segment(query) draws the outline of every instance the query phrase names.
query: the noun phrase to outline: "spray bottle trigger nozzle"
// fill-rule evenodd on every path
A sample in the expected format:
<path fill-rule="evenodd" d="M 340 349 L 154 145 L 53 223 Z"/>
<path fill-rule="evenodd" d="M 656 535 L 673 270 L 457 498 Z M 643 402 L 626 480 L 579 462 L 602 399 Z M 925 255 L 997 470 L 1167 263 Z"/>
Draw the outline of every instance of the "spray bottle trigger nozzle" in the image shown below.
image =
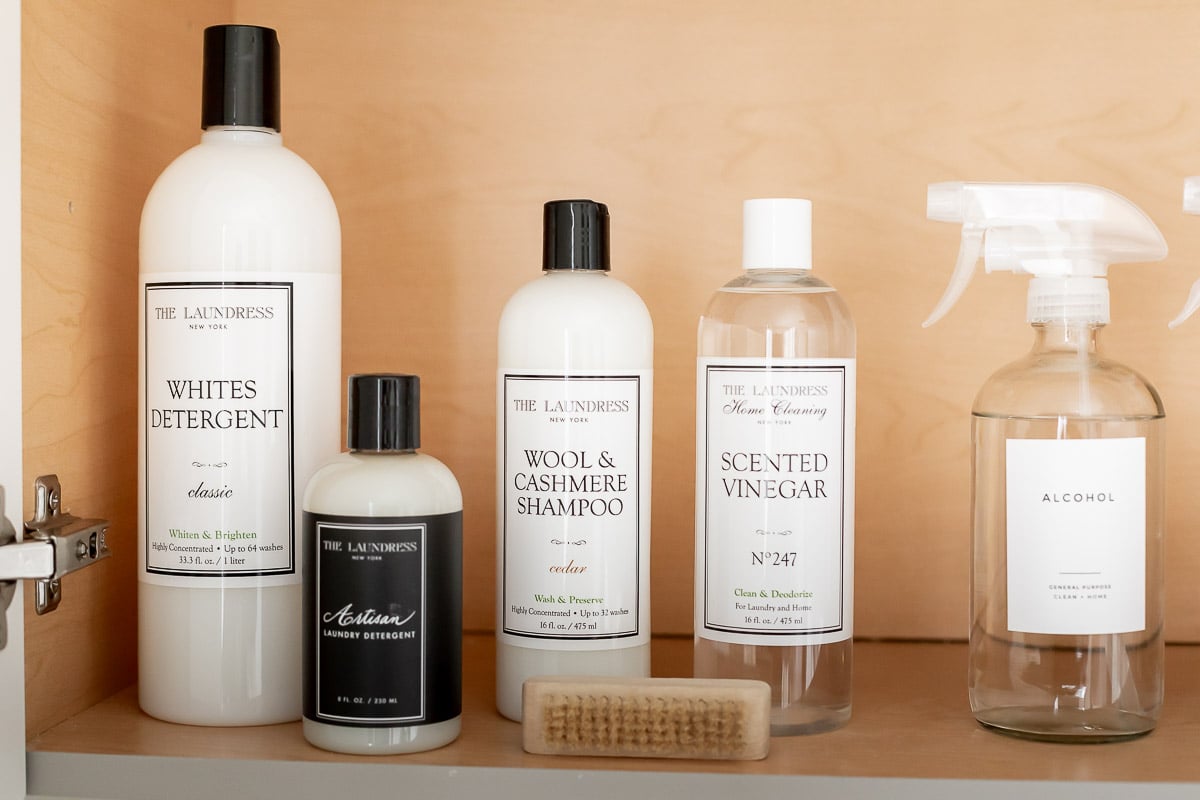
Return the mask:
<path fill-rule="evenodd" d="M 964 227 L 957 261 L 948 286 L 934 310 L 922 324 L 922 327 L 929 327 L 945 316 L 962 295 L 967 287 L 974 273 L 975 266 L 982 254 L 984 235 L 984 228 Z"/>
<path fill-rule="evenodd" d="M 1194 214 L 1200 214 L 1200 177 L 1189 177 L 1184 180 L 1184 196 L 1183 209 L 1185 213 Z M 1188 319 L 1200 306 L 1200 279 L 1191 286 L 1188 298 L 1182 311 L 1172 320 L 1168 324 L 1168 328 L 1174 329 Z"/>
<path fill-rule="evenodd" d="M 927 218 L 934 221 L 951 222 L 963 222 L 965 217 L 964 210 L 964 182 L 941 182 L 928 185 L 927 193 Z"/>
<path fill-rule="evenodd" d="M 1194 214 L 1200 214 L 1200 177 L 1190 177 L 1185 179 L 1184 186 L 1183 209 L 1185 213 Z"/>
<path fill-rule="evenodd" d="M 1172 320 L 1168 324 L 1168 328 L 1174 329 L 1188 319 L 1200 306 L 1200 280 L 1198 280 L 1192 285 L 1188 298 L 1182 311 Z"/>

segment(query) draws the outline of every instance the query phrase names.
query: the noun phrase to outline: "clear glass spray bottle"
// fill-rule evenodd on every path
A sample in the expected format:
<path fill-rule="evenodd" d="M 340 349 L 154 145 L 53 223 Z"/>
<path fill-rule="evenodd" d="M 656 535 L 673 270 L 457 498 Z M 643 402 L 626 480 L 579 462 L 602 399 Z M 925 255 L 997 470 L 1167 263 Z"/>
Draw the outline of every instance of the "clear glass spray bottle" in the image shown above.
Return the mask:
<path fill-rule="evenodd" d="M 1140 374 L 1102 355 L 1098 335 L 1109 320 L 1108 286 L 1104 274 L 1111 263 L 1165 258 L 1167 248 L 1152 221 L 1125 199 L 1099 187 L 1057 184 L 953 184 L 930 185 L 929 218 L 963 223 L 963 242 L 952 283 L 926 326 L 940 318 L 961 295 L 981 254 L 988 271 L 1004 270 L 1031 275 L 1027 317 L 1035 332 L 1031 352 L 995 373 L 978 392 L 972 412 L 972 566 L 968 689 L 972 711 L 984 726 L 1013 735 L 1053 741 L 1106 741 L 1144 734 L 1155 727 L 1163 695 L 1163 615 L 1164 410 L 1157 392 Z"/>

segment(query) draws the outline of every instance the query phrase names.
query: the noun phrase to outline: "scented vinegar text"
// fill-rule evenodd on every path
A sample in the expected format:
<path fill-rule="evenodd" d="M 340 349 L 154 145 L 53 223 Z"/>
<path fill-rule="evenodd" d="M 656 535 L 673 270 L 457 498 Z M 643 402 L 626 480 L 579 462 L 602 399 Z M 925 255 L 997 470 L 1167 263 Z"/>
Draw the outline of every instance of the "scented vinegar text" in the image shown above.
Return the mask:
<path fill-rule="evenodd" d="M 723 475 L 732 473 L 733 477 L 722 477 L 721 484 L 727 497 L 742 499 L 780 499 L 795 500 L 828 498 L 825 479 L 821 478 L 798 479 L 784 476 L 824 473 L 829 469 L 829 455 L 820 452 L 802 453 L 733 452 L 721 452 L 719 464 Z M 742 477 L 745 475 L 768 475 L 772 477 Z"/>

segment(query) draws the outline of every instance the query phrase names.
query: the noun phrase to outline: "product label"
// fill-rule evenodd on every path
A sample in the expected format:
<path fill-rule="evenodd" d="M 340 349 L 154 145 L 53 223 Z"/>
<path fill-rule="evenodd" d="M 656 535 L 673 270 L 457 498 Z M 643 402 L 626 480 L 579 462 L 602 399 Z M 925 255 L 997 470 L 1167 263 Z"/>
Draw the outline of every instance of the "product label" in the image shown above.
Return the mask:
<path fill-rule="evenodd" d="M 304 609 L 305 685 L 304 716 L 317 721 L 357 727 L 400 726 L 437 723 L 461 715 L 461 618 L 462 512 L 422 517 L 382 518 L 304 513 L 304 546 L 310 566 L 306 570 Z"/>
<path fill-rule="evenodd" d="M 698 359 L 696 631 L 703 638 L 740 644 L 796 646 L 840 641 L 852 637 L 853 500 L 855 409 L 855 360 L 849 359 L 702 358 Z"/>
<path fill-rule="evenodd" d="M 503 516 L 501 585 L 502 633 L 510 643 L 542 648 L 630 646 L 648 641 L 647 601 L 639 589 L 648 576 L 649 372 L 622 375 L 558 375 L 502 374 L 500 389 L 503 425 L 500 448 Z"/>
<path fill-rule="evenodd" d="M 1137 632 L 1145 629 L 1146 469 L 1145 438 L 1059 440 L 1041 439 L 1008 439 L 1006 447 L 1007 566 L 1008 628 L 1016 632 L 1079 635 Z"/>
<path fill-rule="evenodd" d="M 299 583 L 300 577 L 296 541 L 297 496 L 316 461 L 336 452 L 339 355 L 336 334 L 329 340 L 328 327 L 338 325 L 338 276 L 285 273 L 268 280 L 166 280 L 142 283 L 143 357 L 141 382 L 144 509 L 139 521 L 144 532 L 140 556 L 143 581 L 180 586 L 219 585 Z"/>

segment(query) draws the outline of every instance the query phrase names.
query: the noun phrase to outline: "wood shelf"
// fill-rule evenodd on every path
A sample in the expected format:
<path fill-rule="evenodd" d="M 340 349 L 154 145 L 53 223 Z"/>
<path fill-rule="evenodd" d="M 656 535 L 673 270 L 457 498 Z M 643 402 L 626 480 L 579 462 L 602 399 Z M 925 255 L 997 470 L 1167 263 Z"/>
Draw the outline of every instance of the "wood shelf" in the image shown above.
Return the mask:
<path fill-rule="evenodd" d="M 854 717 L 844 729 L 824 735 L 772 739 L 770 756 L 760 763 L 555 757 L 524 754 L 518 725 L 500 717 L 493 707 L 494 651 L 491 635 L 468 635 L 464 643 L 465 683 L 463 735 L 454 744 L 435 751 L 405 756 L 359 757 L 324 752 L 305 743 L 298 723 L 253 728 L 203 728 L 162 723 L 139 712 L 133 686 L 64 722 L 29 743 L 32 792 L 62 795 L 81 787 L 65 782 L 63 755 L 219 760 L 224 775 L 238 762 L 444 767 L 438 774 L 454 774 L 465 768 L 492 768 L 522 780 L 567 780 L 571 774 L 617 772 L 626 779 L 643 774 L 677 775 L 687 783 L 700 775 L 850 778 L 855 779 L 951 779 L 994 781 L 1144 782 L 1162 784 L 1200 782 L 1200 765 L 1194 755 L 1200 744 L 1200 684 L 1181 678 L 1200 673 L 1200 646 L 1168 647 L 1168 703 L 1158 729 L 1147 737 L 1115 744 L 1067 745 L 1022 741 L 986 731 L 975 723 L 968 709 L 965 687 L 966 648 L 964 644 L 863 642 L 856 646 Z M 654 640 L 655 674 L 690 674 L 691 639 L 665 638 Z M 77 766 L 93 773 L 95 761 L 82 760 Z M 635 788 L 644 788 L 646 778 L 636 778 Z M 136 771 L 141 781 L 144 760 Z M 368 776 L 357 768 L 350 775 Z M 1080 791 L 1094 783 L 1076 785 Z"/>

